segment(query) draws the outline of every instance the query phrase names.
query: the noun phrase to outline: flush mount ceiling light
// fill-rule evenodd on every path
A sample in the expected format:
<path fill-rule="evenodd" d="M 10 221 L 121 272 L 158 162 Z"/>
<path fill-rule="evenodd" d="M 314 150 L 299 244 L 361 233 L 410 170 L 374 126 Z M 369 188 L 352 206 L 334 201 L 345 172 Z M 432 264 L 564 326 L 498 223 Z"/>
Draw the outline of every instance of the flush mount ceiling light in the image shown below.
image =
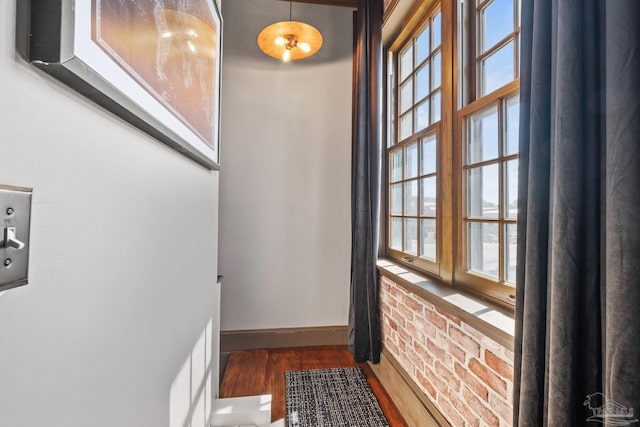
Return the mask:
<path fill-rule="evenodd" d="M 268 26 L 263 29 L 258 36 L 258 45 L 265 54 L 285 62 L 303 59 L 312 56 L 321 48 L 323 40 L 321 33 L 314 27 L 308 24 L 291 20 L 291 11 L 292 3 L 290 0 L 290 7 L 289 20 L 275 23 Z"/>

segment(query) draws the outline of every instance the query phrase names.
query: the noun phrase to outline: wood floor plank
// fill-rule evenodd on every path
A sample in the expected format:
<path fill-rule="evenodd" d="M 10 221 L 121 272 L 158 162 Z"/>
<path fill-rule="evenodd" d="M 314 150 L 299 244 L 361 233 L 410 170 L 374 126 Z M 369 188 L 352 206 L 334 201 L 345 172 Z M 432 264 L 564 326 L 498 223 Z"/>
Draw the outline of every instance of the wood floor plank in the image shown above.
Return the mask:
<path fill-rule="evenodd" d="M 234 397 L 261 394 L 272 394 L 272 421 L 276 421 L 285 417 L 286 409 L 285 371 L 316 369 L 323 369 L 358 366 L 362 368 L 373 391 L 391 427 L 406 427 L 407 425 L 397 408 L 373 372 L 366 363 L 360 364 L 354 363 L 352 355 L 345 346 L 328 346 L 324 347 L 310 347 L 287 349 L 249 350 L 232 352 L 225 371 L 220 391 L 220 397 Z"/>
<path fill-rule="evenodd" d="M 219 394 L 221 398 L 236 397 L 252 395 L 270 394 L 270 384 L 266 383 L 267 365 L 269 358 L 269 354 L 268 350 L 252 350 L 250 351 L 234 351 L 230 356 L 225 371 Z"/>
<path fill-rule="evenodd" d="M 270 382 L 272 398 L 272 421 L 278 420 L 284 418 L 286 413 L 285 371 L 300 370 L 300 354 L 294 349 L 278 349 L 280 350 L 270 352 L 267 376 Z"/>
<path fill-rule="evenodd" d="M 299 349 L 301 361 L 301 365 L 300 369 L 306 370 L 313 369 L 325 369 L 356 366 L 352 356 L 344 346 L 329 346 L 325 347 L 314 347 Z"/>

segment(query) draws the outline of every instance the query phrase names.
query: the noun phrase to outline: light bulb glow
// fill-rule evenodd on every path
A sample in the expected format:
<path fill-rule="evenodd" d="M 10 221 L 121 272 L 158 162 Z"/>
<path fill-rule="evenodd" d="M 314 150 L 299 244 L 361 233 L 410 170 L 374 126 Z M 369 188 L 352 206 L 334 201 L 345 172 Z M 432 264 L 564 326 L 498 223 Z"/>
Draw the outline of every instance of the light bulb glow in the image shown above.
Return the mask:
<path fill-rule="evenodd" d="M 260 49 L 267 55 L 285 62 L 290 61 L 295 61 L 307 58 L 319 50 L 322 45 L 322 34 L 315 28 L 302 22 L 292 21 L 281 21 L 270 25 L 262 29 L 258 36 L 257 42 Z M 285 52 L 287 49 L 289 53 Z"/>
<path fill-rule="evenodd" d="M 309 44 L 305 42 L 298 42 L 297 45 L 303 52 L 307 53 L 311 51 L 311 48 Z"/>
<path fill-rule="evenodd" d="M 165 31 L 160 33 L 160 37 L 165 39 L 173 36 L 173 32 L 169 31 Z"/>
<path fill-rule="evenodd" d="M 194 44 L 190 41 L 187 41 L 186 43 L 189 50 L 194 53 L 196 52 L 196 48 Z"/>

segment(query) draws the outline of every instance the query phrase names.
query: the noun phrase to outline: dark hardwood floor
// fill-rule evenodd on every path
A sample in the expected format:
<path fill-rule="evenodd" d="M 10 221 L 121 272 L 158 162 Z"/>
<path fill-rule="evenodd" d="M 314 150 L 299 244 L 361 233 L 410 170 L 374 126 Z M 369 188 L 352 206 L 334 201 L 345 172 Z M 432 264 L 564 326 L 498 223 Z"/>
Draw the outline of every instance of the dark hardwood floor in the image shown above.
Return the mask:
<path fill-rule="evenodd" d="M 235 351 L 231 353 L 224 374 L 220 391 L 220 398 L 265 394 L 272 394 L 272 422 L 285 417 L 286 408 L 285 397 L 285 371 L 294 370 L 319 369 L 360 366 L 363 370 L 372 389 L 391 427 L 407 427 L 406 423 L 380 383 L 366 363 L 362 364 L 357 364 L 353 362 L 352 354 L 344 346 L 325 346 L 321 347 L 311 347 L 261 350 Z"/>

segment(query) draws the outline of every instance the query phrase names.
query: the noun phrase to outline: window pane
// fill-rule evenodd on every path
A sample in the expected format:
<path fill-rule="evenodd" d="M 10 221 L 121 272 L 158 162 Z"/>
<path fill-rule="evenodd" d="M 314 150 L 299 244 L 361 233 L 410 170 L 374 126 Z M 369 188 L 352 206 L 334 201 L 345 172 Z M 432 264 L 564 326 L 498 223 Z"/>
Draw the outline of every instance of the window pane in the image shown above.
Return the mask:
<path fill-rule="evenodd" d="M 417 177 L 418 173 L 418 143 L 414 143 L 407 146 L 405 150 L 405 164 L 404 177 L 405 179 Z"/>
<path fill-rule="evenodd" d="M 468 270 L 478 272 L 498 279 L 499 257 L 498 223 L 474 223 L 468 223 L 467 232 Z"/>
<path fill-rule="evenodd" d="M 404 80 L 413 70 L 413 46 L 410 44 L 405 51 L 401 53 L 400 58 L 400 81 Z"/>
<path fill-rule="evenodd" d="M 505 242 L 504 246 L 505 250 L 504 259 L 504 265 L 505 271 L 504 273 L 505 281 L 515 284 L 516 272 L 517 243 L 517 224 L 505 224 Z"/>
<path fill-rule="evenodd" d="M 498 218 L 499 214 L 499 167 L 497 163 L 490 165 L 467 170 L 467 212 L 469 217 L 480 218 Z"/>
<path fill-rule="evenodd" d="M 482 61 L 482 75 L 481 96 L 488 94 L 514 80 L 514 42 L 510 41 L 498 50 Z"/>
<path fill-rule="evenodd" d="M 391 182 L 396 182 L 402 180 L 402 167 L 403 165 L 402 160 L 402 156 L 403 152 L 402 149 L 392 152 L 391 163 Z"/>
<path fill-rule="evenodd" d="M 514 21 L 513 0 L 494 0 L 481 10 L 482 33 L 480 37 L 481 45 L 481 53 L 485 52 L 514 31 Z"/>
<path fill-rule="evenodd" d="M 413 106 L 413 99 L 412 95 L 413 89 L 413 79 L 411 78 L 401 86 L 400 97 L 400 113 L 403 113 Z"/>
<path fill-rule="evenodd" d="M 472 115 L 468 119 L 468 124 L 469 128 L 467 142 L 467 151 L 466 164 L 471 164 L 482 161 L 493 159 L 498 157 L 498 138 L 499 134 L 498 121 L 498 114 L 497 105 Z"/>
<path fill-rule="evenodd" d="M 396 79 L 395 77 L 391 78 L 393 75 L 390 70 L 394 69 L 394 63 L 390 60 L 388 65 L 389 73 L 388 79 L 389 83 L 389 90 L 387 90 L 389 99 L 387 104 L 388 108 L 389 128 L 388 130 L 391 137 L 387 138 L 387 147 L 391 147 L 397 142 L 396 133 L 398 117 L 397 107 L 396 103 L 398 96 L 397 91 Z"/>
<path fill-rule="evenodd" d="M 405 221 L 405 242 L 404 251 L 411 254 L 417 255 L 418 236 L 417 223 L 417 219 L 411 218 L 406 218 Z"/>
<path fill-rule="evenodd" d="M 395 135 L 396 123 L 395 116 L 391 116 L 394 118 L 390 121 L 390 124 L 389 135 Z M 387 144 L 387 148 L 389 148 L 394 145 L 395 141 L 395 137 L 389 137 L 388 140 Z"/>
<path fill-rule="evenodd" d="M 432 51 L 436 49 L 441 43 L 441 15 L 439 11 L 432 19 L 432 38 L 433 42 L 432 47 Z"/>
<path fill-rule="evenodd" d="M 505 196 L 505 217 L 513 219 L 517 219 L 518 179 L 518 159 L 506 162 L 505 163 L 505 170 L 504 174 L 505 180 L 504 190 Z"/>
<path fill-rule="evenodd" d="M 439 51 L 437 54 L 433 56 L 432 61 L 432 86 L 431 84 L 433 90 L 437 89 L 441 84 L 441 55 Z"/>
<path fill-rule="evenodd" d="M 415 97 L 417 101 L 421 100 L 429 94 L 430 90 L 429 62 L 427 63 L 417 71 L 416 78 L 416 92 Z"/>
<path fill-rule="evenodd" d="M 432 219 L 421 219 L 421 256 L 436 261 L 436 220 Z"/>
<path fill-rule="evenodd" d="M 519 150 L 519 96 L 509 98 L 506 102 L 506 129 L 505 136 L 506 140 L 504 145 L 505 155 L 517 154 Z"/>
<path fill-rule="evenodd" d="M 402 215 L 402 184 L 395 184 L 391 186 L 391 208 L 390 206 L 391 215 Z"/>
<path fill-rule="evenodd" d="M 436 155 L 437 151 L 436 142 L 436 138 L 434 134 L 429 136 L 421 140 L 422 145 L 421 150 L 422 150 L 421 167 L 421 175 L 431 174 L 436 172 L 437 164 L 437 159 Z"/>
<path fill-rule="evenodd" d="M 418 184 L 417 180 L 413 180 L 405 183 L 405 216 L 417 216 L 418 196 Z"/>
<path fill-rule="evenodd" d="M 402 218 L 391 218 L 391 248 L 402 251 Z"/>
<path fill-rule="evenodd" d="M 436 92 L 432 97 L 432 102 L 431 100 L 432 108 L 431 123 L 435 123 L 441 119 L 441 94 L 440 92 Z"/>
<path fill-rule="evenodd" d="M 429 122 L 429 99 L 420 104 L 416 109 L 416 116 L 415 131 L 418 132 L 424 129 L 428 126 Z"/>
<path fill-rule="evenodd" d="M 400 118 L 400 134 L 399 139 L 402 140 L 412 135 L 412 124 L 413 116 L 411 111 L 410 111 Z"/>
<path fill-rule="evenodd" d="M 420 186 L 421 194 L 422 196 L 421 213 L 422 216 L 436 217 L 437 190 L 436 177 L 430 177 L 421 179 Z"/>
<path fill-rule="evenodd" d="M 521 46 L 522 44 L 520 34 L 519 32 L 516 36 L 517 44 L 517 48 L 516 55 L 517 55 L 516 59 L 519 63 L 519 61 L 521 57 Z M 516 77 L 517 79 L 519 76 L 519 74 L 517 74 Z"/>
<path fill-rule="evenodd" d="M 415 42 L 416 44 L 416 64 L 418 64 L 425 60 L 429 54 L 430 48 L 429 41 L 429 37 L 430 27 L 428 24 L 417 37 Z"/>

